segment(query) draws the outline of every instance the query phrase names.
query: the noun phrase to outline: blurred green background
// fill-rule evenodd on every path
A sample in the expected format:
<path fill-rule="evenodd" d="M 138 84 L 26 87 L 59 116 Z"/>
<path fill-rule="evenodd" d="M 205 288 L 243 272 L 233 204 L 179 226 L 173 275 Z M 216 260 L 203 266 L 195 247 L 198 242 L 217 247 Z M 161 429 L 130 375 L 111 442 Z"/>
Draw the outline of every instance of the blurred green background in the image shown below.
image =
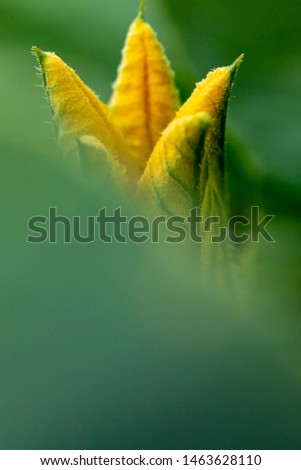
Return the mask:
<path fill-rule="evenodd" d="M 157 32 L 174 67 L 183 99 L 189 95 L 194 85 L 213 67 L 230 64 L 242 51 L 247 55 L 236 79 L 227 122 L 242 150 L 229 151 L 229 168 L 237 206 L 247 206 L 261 199 L 265 211 L 276 215 L 270 229 L 277 243 L 269 244 L 262 242 L 249 252 L 237 284 L 240 301 L 230 293 L 218 294 L 209 281 L 200 284 L 197 270 L 182 259 L 181 246 L 89 245 L 30 245 L 26 243 L 28 218 L 37 214 L 47 215 L 49 206 L 56 206 L 63 215 L 95 215 L 102 206 L 116 204 L 109 187 L 97 192 L 69 173 L 60 162 L 48 109 L 30 51 L 32 45 L 57 52 L 105 102 L 109 98 L 127 28 L 137 12 L 137 0 L 39 1 L 1 0 L 0 9 L 0 125 L 1 294 L 0 339 L 1 386 L 0 391 L 0 449 L 21 449 L 258 448 L 301 448 L 300 274 L 301 146 L 300 119 L 301 75 L 301 4 L 295 0 L 242 2 L 237 0 L 207 2 L 200 0 L 147 0 L 146 18 Z M 260 179 L 256 178 L 252 165 L 260 169 Z"/>

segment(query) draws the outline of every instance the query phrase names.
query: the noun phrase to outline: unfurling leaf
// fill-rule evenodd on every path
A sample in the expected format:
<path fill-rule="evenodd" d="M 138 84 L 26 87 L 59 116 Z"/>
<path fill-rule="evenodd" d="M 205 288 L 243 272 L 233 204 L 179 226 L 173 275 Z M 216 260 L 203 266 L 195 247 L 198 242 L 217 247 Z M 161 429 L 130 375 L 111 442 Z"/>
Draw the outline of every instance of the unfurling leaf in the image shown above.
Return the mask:
<path fill-rule="evenodd" d="M 194 115 L 175 119 L 167 128 L 163 133 L 154 150 L 148 162 L 146 169 L 138 183 L 138 196 L 151 211 L 172 214 L 187 216 L 190 209 L 198 204 L 198 199 L 199 177 L 202 165 L 202 161 L 204 150 L 204 141 L 206 132 L 210 122 L 208 115 L 204 113 L 197 113 Z"/>
<path fill-rule="evenodd" d="M 242 59 L 242 55 L 232 66 L 219 68 L 209 73 L 207 77 L 197 85 L 195 90 L 191 96 L 178 111 L 173 121 L 164 132 L 153 152 L 147 165 L 146 169 L 139 182 L 139 194 L 145 199 L 149 199 L 153 208 L 155 204 L 167 213 L 174 213 L 179 212 L 179 208 L 187 214 L 188 210 L 195 206 L 200 206 L 203 217 L 218 215 L 224 221 L 227 211 L 227 197 L 224 185 L 224 140 L 226 111 L 232 83 L 236 71 Z M 194 136 L 202 130 L 199 138 L 204 138 L 202 144 L 188 146 L 187 141 L 187 136 L 191 131 Z M 187 172 L 187 155 L 189 155 L 190 169 L 192 173 Z M 210 125 L 206 135 L 204 131 L 208 126 L 210 117 Z"/>
<path fill-rule="evenodd" d="M 224 151 L 225 127 L 227 107 L 231 89 L 235 75 L 243 58 L 242 54 L 231 66 L 218 68 L 210 72 L 205 79 L 198 83 L 194 91 L 190 97 L 178 111 L 176 118 L 195 114 L 197 112 L 205 112 L 211 117 L 211 125 L 205 140 L 204 163 L 200 176 L 200 202 L 208 206 L 208 201 L 203 201 L 206 189 L 206 185 L 210 184 L 212 189 L 216 194 L 217 199 L 221 205 L 226 202 L 226 197 L 223 177 L 224 175 Z M 209 212 L 206 208 L 205 213 Z M 215 215 L 222 215 L 218 213 Z"/>
<path fill-rule="evenodd" d="M 121 162 L 128 159 L 129 151 L 125 141 L 120 132 L 116 127 L 113 122 L 110 109 L 103 103 L 98 98 L 80 79 L 75 72 L 56 55 L 51 52 L 43 52 L 34 46 L 32 49 L 38 60 L 41 68 L 45 88 L 48 95 L 57 128 L 58 138 L 70 152 L 77 152 L 77 139 L 84 135 L 91 135 L 100 141 L 111 155 L 120 158 Z"/>
<path fill-rule="evenodd" d="M 162 132 L 174 117 L 179 105 L 178 93 L 174 84 L 174 77 L 163 49 L 151 27 L 139 16 L 130 27 L 123 52 L 123 56 L 110 104 L 113 114 L 113 118 L 116 125 L 123 133 L 130 147 L 133 158 L 141 174 L 152 151 Z"/>

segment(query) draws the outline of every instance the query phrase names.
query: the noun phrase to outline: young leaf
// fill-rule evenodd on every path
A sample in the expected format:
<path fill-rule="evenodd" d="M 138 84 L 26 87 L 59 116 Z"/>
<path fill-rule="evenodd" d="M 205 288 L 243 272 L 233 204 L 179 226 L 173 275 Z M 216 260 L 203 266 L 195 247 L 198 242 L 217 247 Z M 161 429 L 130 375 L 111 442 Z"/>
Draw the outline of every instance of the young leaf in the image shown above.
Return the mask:
<path fill-rule="evenodd" d="M 179 105 L 178 93 L 174 84 L 174 75 L 165 56 L 164 51 L 153 30 L 140 16 L 131 25 L 127 36 L 122 59 L 110 104 L 113 114 L 114 122 L 126 138 L 131 150 L 134 160 L 139 168 L 141 174 L 147 161 L 162 132 L 174 117 Z"/>
<path fill-rule="evenodd" d="M 228 196 L 224 174 L 224 147 L 227 106 L 234 77 L 243 57 L 241 55 L 231 66 L 219 68 L 209 73 L 203 81 L 199 83 L 191 96 L 179 111 L 178 115 L 186 115 L 204 109 L 211 117 L 212 123 L 205 138 L 203 162 L 200 174 L 200 202 L 202 219 L 209 221 L 211 216 L 219 216 L 210 225 L 203 233 L 203 242 L 200 253 L 201 257 L 201 272 L 203 277 L 214 279 L 223 285 L 226 280 L 232 279 L 234 267 L 233 258 L 233 252 L 228 240 L 217 243 L 212 243 L 212 237 L 218 239 L 222 229 L 228 218 Z"/>
<path fill-rule="evenodd" d="M 82 135 L 92 135 L 101 142 L 112 156 L 119 157 L 121 161 L 127 161 L 129 151 L 125 142 L 120 132 L 113 123 L 110 109 L 103 103 L 98 98 L 80 79 L 72 69 L 67 65 L 56 55 L 50 52 L 43 52 L 34 46 L 32 49 L 39 62 L 43 76 L 44 84 L 51 106 L 57 128 L 59 140 L 66 146 L 69 151 L 76 150 L 77 146 L 76 142 Z"/>
<path fill-rule="evenodd" d="M 200 199 L 202 203 L 208 182 L 214 188 L 215 192 L 219 199 L 225 199 L 225 191 L 223 178 L 224 174 L 224 149 L 225 127 L 227 107 L 231 89 L 235 75 L 243 58 L 242 54 L 231 66 L 218 68 L 210 72 L 205 79 L 198 83 L 194 91 L 190 97 L 182 106 L 177 113 L 176 118 L 195 114 L 197 112 L 205 112 L 211 117 L 212 123 L 206 137 L 205 146 L 204 164 L 200 177 Z"/>
<path fill-rule="evenodd" d="M 138 183 L 138 195 L 152 211 L 157 212 L 187 216 L 190 209 L 199 203 L 198 198 L 198 192 L 199 176 L 202 163 L 204 141 L 206 133 L 210 120 L 207 114 L 203 113 L 197 113 L 193 116 L 188 116 L 176 119 L 171 123 L 163 133 L 154 150 L 148 162 L 145 170 L 141 178 Z"/>

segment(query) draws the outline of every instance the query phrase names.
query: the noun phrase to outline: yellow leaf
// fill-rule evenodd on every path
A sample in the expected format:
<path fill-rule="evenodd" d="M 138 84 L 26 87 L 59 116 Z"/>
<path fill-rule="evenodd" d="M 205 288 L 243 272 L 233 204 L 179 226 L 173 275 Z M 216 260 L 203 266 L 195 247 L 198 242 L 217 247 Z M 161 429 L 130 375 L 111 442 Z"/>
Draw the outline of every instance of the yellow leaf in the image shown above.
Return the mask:
<path fill-rule="evenodd" d="M 174 117 L 179 105 L 178 93 L 174 84 L 174 75 L 165 56 L 163 49 L 151 27 L 140 16 L 131 25 L 127 36 L 122 59 L 110 104 L 113 114 L 113 118 L 116 125 L 122 132 L 130 146 L 133 158 L 141 173 L 161 133 Z"/>
<path fill-rule="evenodd" d="M 226 215 L 227 197 L 224 180 L 224 152 L 225 126 L 227 107 L 231 89 L 236 72 L 243 59 L 243 54 L 230 66 L 217 68 L 209 73 L 206 78 L 197 84 L 195 89 L 189 99 L 185 102 L 177 113 L 176 118 L 192 115 L 197 112 L 206 112 L 211 118 L 211 125 L 205 140 L 204 162 L 202 170 L 200 174 L 200 204 L 204 203 L 204 208 L 202 208 L 202 213 L 206 211 L 206 215 L 218 215 L 222 217 Z M 204 198 L 205 193 L 208 183 L 210 186 L 215 198 L 218 202 L 219 210 L 213 213 L 208 211 L 207 202 Z"/>
<path fill-rule="evenodd" d="M 129 153 L 127 146 L 120 132 L 113 123 L 110 109 L 103 103 L 98 98 L 80 79 L 73 70 L 56 55 L 51 52 L 43 52 L 34 46 L 32 49 L 36 56 L 40 64 L 46 89 L 57 126 L 59 139 L 69 147 L 76 148 L 76 139 L 84 135 L 92 135 L 102 143 L 110 154 L 119 157 L 121 161 L 127 161 Z"/>
<path fill-rule="evenodd" d="M 223 111 L 227 103 L 235 74 L 243 58 L 243 54 L 230 66 L 226 67 L 222 67 L 215 69 L 208 74 L 207 77 L 197 84 L 195 89 L 192 94 L 179 110 L 176 117 L 181 117 L 195 114 L 197 112 L 206 112 L 211 118 L 216 118 L 218 114 Z"/>
<path fill-rule="evenodd" d="M 151 211 L 157 213 L 159 212 L 171 215 L 173 214 L 187 216 L 190 209 L 198 205 L 198 193 L 199 175 L 201 170 L 205 135 L 210 122 L 208 115 L 204 113 L 197 113 L 193 116 L 188 116 L 176 119 L 171 123 L 163 133 L 154 150 L 148 162 L 145 170 L 138 183 L 138 196 Z"/>

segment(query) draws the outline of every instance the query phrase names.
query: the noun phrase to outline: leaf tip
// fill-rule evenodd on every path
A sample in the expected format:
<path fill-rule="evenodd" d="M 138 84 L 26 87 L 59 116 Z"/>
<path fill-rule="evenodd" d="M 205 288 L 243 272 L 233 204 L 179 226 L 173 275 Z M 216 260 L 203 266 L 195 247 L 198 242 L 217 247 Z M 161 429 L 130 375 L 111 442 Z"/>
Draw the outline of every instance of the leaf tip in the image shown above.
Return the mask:
<path fill-rule="evenodd" d="M 41 50 L 37 47 L 36 46 L 32 46 L 31 50 L 32 54 L 36 57 L 41 66 L 42 66 L 46 56 L 46 53 Z"/>
<path fill-rule="evenodd" d="M 142 19 L 144 19 L 145 4 L 145 0 L 141 0 L 140 3 L 138 13 L 138 17 Z"/>
<path fill-rule="evenodd" d="M 232 72 L 235 74 L 240 66 L 245 56 L 243 53 L 233 62 L 233 63 L 230 67 Z"/>

